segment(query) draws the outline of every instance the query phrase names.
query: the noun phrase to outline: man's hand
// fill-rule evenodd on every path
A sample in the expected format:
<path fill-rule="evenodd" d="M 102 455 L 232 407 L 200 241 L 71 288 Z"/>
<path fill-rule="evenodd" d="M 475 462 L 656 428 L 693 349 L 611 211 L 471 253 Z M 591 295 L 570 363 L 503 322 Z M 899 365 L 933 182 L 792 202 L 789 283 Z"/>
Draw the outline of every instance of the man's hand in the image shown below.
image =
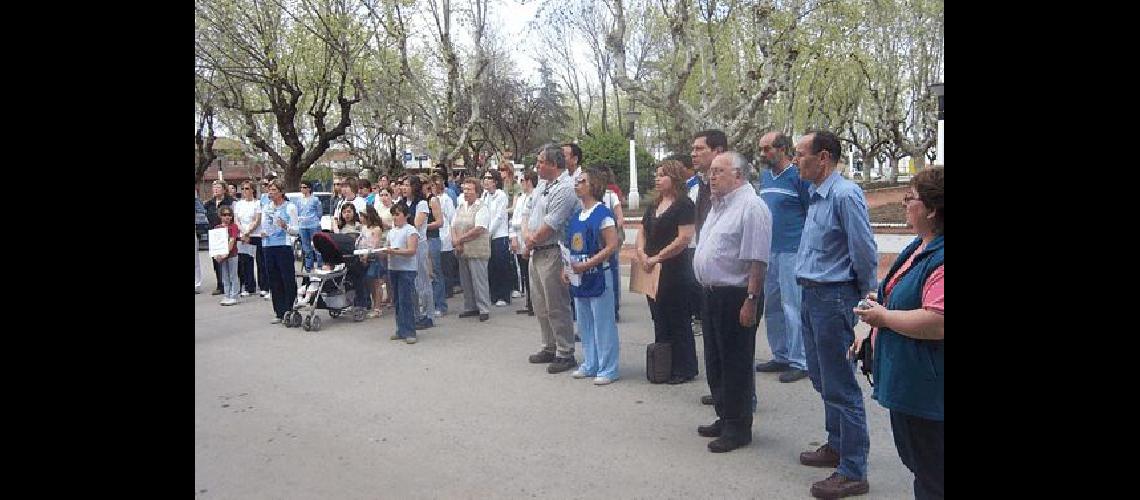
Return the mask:
<path fill-rule="evenodd" d="M 594 266 L 589 265 L 585 262 L 576 262 L 571 265 L 571 268 L 575 274 L 582 274 Z"/>
<path fill-rule="evenodd" d="M 569 285 L 570 283 L 568 274 L 567 274 L 564 269 L 560 274 L 560 278 L 563 284 L 565 285 Z"/>
<path fill-rule="evenodd" d="M 509 243 L 511 253 L 513 253 L 517 254 L 518 252 L 518 244 L 516 239 L 514 238 L 510 238 Z"/>
<path fill-rule="evenodd" d="M 757 324 L 757 304 L 751 300 L 745 300 L 741 308 L 739 315 L 739 321 L 742 327 L 751 327 Z"/>
<path fill-rule="evenodd" d="M 463 243 L 456 243 L 452 245 L 457 256 L 458 255 L 462 255 L 463 253 Z"/>

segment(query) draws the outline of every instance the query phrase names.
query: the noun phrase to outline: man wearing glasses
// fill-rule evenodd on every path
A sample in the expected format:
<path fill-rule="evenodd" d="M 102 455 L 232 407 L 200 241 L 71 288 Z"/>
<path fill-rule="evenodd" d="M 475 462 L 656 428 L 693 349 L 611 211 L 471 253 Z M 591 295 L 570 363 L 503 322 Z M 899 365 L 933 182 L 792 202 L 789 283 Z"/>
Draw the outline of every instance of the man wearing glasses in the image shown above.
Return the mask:
<path fill-rule="evenodd" d="M 876 289 L 877 248 L 871 230 L 866 202 L 861 188 L 834 170 L 841 153 L 839 140 L 830 132 L 820 131 L 807 134 L 796 143 L 795 158 L 800 177 L 813 184 L 795 267 L 796 278 L 802 289 L 801 322 L 809 375 L 814 389 L 821 394 L 824 405 L 827 438 L 824 446 L 800 454 L 800 464 L 817 467 L 838 468 L 828 478 L 814 483 L 810 491 L 817 498 L 838 498 L 865 493 L 870 489 L 866 480 L 869 439 L 862 393 L 854 372 L 853 362 L 847 359 L 847 348 L 855 340 L 854 329 L 857 319 L 853 311 L 860 299 Z"/>
<path fill-rule="evenodd" d="M 773 222 L 771 257 L 764 286 L 767 337 L 774 359 L 756 366 L 756 372 L 780 372 L 779 381 L 785 383 L 793 382 L 808 376 L 800 320 L 801 289 L 795 280 L 795 262 L 808 208 L 810 183 L 800 178 L 798 169 L 791 161 L 788 154 L 792 147 L 792 141 L 782 132 L 769 132 L 760 138 L 758 160 L 762 167 L 759 194 L 772 213 Z"/>

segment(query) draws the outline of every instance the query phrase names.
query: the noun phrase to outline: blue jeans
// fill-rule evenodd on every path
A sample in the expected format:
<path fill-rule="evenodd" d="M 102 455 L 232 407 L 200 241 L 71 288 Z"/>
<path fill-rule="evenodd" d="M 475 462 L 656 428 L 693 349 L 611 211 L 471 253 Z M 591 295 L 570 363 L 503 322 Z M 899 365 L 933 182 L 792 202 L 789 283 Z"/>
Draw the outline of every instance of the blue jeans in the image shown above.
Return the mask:
<path fill-rule="evenodd" d="M 389 270 L 389 276 L 392 296 L 395 303 L 395 307 L 397 330 L 396 334 L 402 338 L 416 338 L 414 311 L 416 271 L 401 271 Z"/>
<path fill-rule="evenodd" d="M 609 289 L 613 287 L 612 274 L 608 271 L 602 271 L 605 277 L 607 290 L 597 297 L 586 298 L 574 297 L 576 318 L 583 347 L 584 360 L 579 369 L 587 374 L 605 377 L 616 380 L 619 374 L 618 366 L 619 352 L 619 338 L 616 324 L 613 320 L 613 295 Z"/>
<path fill-rule="evenodd" d="M 869 437 L 861 389 L 856 378 L 855 363 L 846 358 L 846 351 L 853 342 L 856 319 L 853 309 L 861 298 L 854 283 L 803 286 L 801 316 L 808 371 L 814 389 L 822 395 L 825 408 L 825 427 L 828 433 L 827 444 L 840 454 L 840 462 L 837 472 L 851 479 L 861 480 L 867 478 L 867 459 L 869 448 Z"/>
<path fill-rule="evenodd" d="M 767 338 L 773 354 L 774 361 L 790 365 L 795 369 L 806 370 L 806 361 L 800 315 L 802 296 L 801 287 L 795 282 L 795 253 L 772 253 L 764 283 L 765 305 L 764 315 L 766 319 Z"/>
<path fill-rule="evenodd" d="M 292 248 L 288 246 L 265 246 L 264 253 L 267 274 L 274 312 L 277 318 L 282 318 L 287 311 L 291 310 L 297 291 L 297 284 L 295 276 L 294 258 Z"/>
<path fill-rule="evenodd" d="M 305 271 L 312 271 L 315 262 L 318 267 L 322 262 L 320 255 L 315 252 L 312 243 L 312 238 L 314 234 L 322 230 L 318 227 L 316 228 L 303 228 L 299 229 L 299 236 L 301 240 L 301 245 L 303 256 L 303 267 Z"/>
<path fill-rule="evenodd" d="M 430 257 L 432 262 L 433 276 L 431 283 L 434 301 L 434 309 L 445 315 L 448 311 L 445 292 L 445 277 L 443 270 L 440 238 L 433 238 L 429 237 L 428 240 Z"/>
<path fill-rule="evenodd" d="M 415 288 L 416 292 L 413 304 L 416 316 L 416 323 L 432 324 L 430 309 L 434 305 L 432 284 L 428 277 L 429 272 L 428 261 L 430 257 L 429 245 L 421 243 L 417 247 L 416 259 L 417 267 L 417 271 L 415 275 Z"/>

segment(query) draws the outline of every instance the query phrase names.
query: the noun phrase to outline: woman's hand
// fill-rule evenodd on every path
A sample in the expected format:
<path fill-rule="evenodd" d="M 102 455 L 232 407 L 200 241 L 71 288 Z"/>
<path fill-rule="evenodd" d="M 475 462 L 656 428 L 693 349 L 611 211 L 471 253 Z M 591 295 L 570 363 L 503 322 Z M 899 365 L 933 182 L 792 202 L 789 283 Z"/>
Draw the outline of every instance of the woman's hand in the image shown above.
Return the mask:
<path fill-rule="evenodd" d="M 869 298 L 865 301 L 871 306 L 863 310 L 858 307 L 853 308 L 854 313 L 863 321 L 873 327 L 880 327 L 884 326 L 887 309 L 872 299 Z"/>
<path fill-rule="evenodd" d="M 589 265 L 585 262 L 576 262 L 571 265 L 571 269 L 573 270 L 575 274 L 582 274 L 594 266 Z"/>
<path fill-rule="evenodd" d="M 560 278 L 563 284 L 565 285 L 569 285 L 570 283 L 568 274 L 567 274 L 564 269 L 560 274 Z"/>

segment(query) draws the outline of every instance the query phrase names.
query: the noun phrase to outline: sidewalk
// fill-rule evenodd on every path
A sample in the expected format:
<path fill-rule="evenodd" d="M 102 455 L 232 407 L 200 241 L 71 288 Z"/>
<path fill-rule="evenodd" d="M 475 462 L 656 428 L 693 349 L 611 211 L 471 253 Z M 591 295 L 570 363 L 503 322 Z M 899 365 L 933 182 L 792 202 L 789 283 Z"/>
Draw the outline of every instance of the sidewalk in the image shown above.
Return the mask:
<path fill-rule="evenodd" d="M 536 318 L 513 314 L 525 299 L 515 299 L 510 307 L 494 307 L 489 322 L 457 318 L 463 295 L 448 300 L 452 314 L 436 321 L 441 326 L 420 332 L 418 344 L 408 345 L 387 340 L 394 327 L 392 315 L 359 323 L 322 314 L 323 330 L 313 333 L 273 324 L 270 302 L 252 297 L 233 307 L 220 307 L 209 293 L 215 282 L 204 253 L 200 253 L 204 272 L 203 294 L 195 295 L 195 495 L 202 498 L 565 498 L 809 498 L 809 486 L 832 471 L 801 466 L 796 460 L 801 451 L 817 448 L 824 437 L 822 403 L 807 379 L 784 385 L 768 374 L 756 374 L 759 405 L 750 446 L 725 454 L 711 454 L 694 429 L 715 419 L 712 409 L 697 402 L 707 392 L 703 361 L 696 381 L 676 386 L 649 384 L 644 377 L 645 347 L 654 337 L 644 297 L 622 292 L 621 380 L 603 388 L 564 374 L 548 375 L 544 365 L 530 365 L 525 358 L 539 347 Z M 872 400 L 861 376 L 871 440 L 869 499 L 912 497 L 911 478 L 895 452 L 887 412 Z M 768 360 L 770 355 L 762 324 L 757 339 L 757 359 Z"/>

